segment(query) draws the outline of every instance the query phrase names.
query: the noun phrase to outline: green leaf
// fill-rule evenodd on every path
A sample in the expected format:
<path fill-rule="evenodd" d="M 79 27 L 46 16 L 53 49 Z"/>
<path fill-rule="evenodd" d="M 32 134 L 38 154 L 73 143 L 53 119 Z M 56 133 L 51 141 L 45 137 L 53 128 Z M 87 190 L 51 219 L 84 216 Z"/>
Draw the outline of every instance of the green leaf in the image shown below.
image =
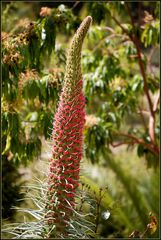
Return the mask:
<path fill-rule="evenodd" d="M 38 83 L 38 81 L 34 80 L 32 82 L 32 80 L 28 82 L 24 88 L 24 90 L 23 95 L 25 99 L 34 99 L 38 96 L 39 96 L 40 91 Z"/>
<path fill-rule="evenodd" d="M 138 144 L 137 153 L 139 157 L 142 157 L 143 156 L 145 152 L 144 151 L 144 146 L 140 144 L 139 146 Z"/>
<path fill-rule="evenodd" d="M 8 134 L 6 142 L 6 146 L 3 152 L 2 151 L 2 155 L 6 154 L 10 149 L 11 145 L 11 136 L 9 135 Z"/>

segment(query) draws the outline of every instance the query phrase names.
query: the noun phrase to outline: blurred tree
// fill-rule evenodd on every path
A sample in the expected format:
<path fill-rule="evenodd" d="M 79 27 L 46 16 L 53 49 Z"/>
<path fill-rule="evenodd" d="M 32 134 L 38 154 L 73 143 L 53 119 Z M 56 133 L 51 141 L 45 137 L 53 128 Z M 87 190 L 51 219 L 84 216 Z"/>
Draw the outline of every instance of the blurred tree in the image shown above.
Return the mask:
<path fill-rule="evenodd" d="M 99 123 L 93 129 L 90 135 L 97 136 L 102 135 L 99 137 L 101 144 L 95 141 L 96 148 L 101 147 L 103 142 L 114 147 L 124 144 L 138 147 L 138 156 L 145 156 L 149 165 L 158 165 L 159 161 L 159 134 L 158 130 L 159 124 L 158 120 L 159 90 L 159 75 L 153 74 L 149 69 L 152 64 L 145 52 L 142 51 L 141 42 L 144 44 L 144 47 L 150 46 L 153 50 L 158 47 L 159 39 L 159 19 L 154 17 L 150 14 L 146 12 L 142 21 L 142 25 L 135 24 L 130 7 L 128 3 L 108 3 L 100 4 L 95 2 L 94 4 L 90 3 L 89 12 L 90 8 L 94 17 L 95 9 L 99 9 L 97 5 L 106 11 L 116 25 L 115 29 L 108 25 L 108 27 L 102 26 L 93 28 L 89 35 L 89 45 L 91 50 L 84 52 L 83 64 L 85 73 L 85 92 L 88 97 L 88 105 L 92 106 L 93 102 L 99 102 L 97 110 L 90 107 L 89 113 L 98 115 L 100 119 Z M 130 23 L 121 23 L 119 19 L 115 18 L 117 11 L 122 13 L 126 11 L 130 19 Z M 128 119 L 136 117 L 136 113 L 139 125 L 129 126 L 124 133 L 121 130 L 122 126 L 127 123 Z M 93 148 L 88 147 L 88 153 L 91 159 L 99 159 L 93 150 Z M 87 142 L 90 146 L 90 142 L 88 138 Z M 96 22 L 101 22 L 97 18 Z M 116 144 L 113 142 L 120 141 Z M 103 19 L 107 19 L 107 15 Z M 99 132 L 97 135 L 95 131 Z"/>

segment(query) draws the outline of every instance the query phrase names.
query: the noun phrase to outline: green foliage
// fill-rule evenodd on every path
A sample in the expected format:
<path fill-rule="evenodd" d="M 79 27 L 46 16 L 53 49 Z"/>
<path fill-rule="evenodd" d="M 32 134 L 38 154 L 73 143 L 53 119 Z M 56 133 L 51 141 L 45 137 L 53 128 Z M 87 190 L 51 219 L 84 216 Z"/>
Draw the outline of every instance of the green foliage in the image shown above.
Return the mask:
<path fill-rule="evenodd" d="M 160 27 L 159 20 L 160 19 L 156 19 L 154 20 L 152 16 L 147 13 L 146 19 L 147 17 L 148 19 L 144 21 L 146 22 L 143 29 L 144 29 L 141 36 L 141 41 L 143 42 L 145 47 L 146 47 L 150 45 L 154 45 L 159 44 Z"/>
<path fill-rule="evenodd" d="M 89 11 L 91 15 L 96 22 L 96 23 L 100 24 L 102 20 L 106 17 L 107 13 L 106 8 L 106 4 L 104 3 L 95 2 L 93 3 L 89 2 L 88 5 L 88 13 Z"/>
<path fill-rule="evenodd" d="M 153 86 L 154 81 L 156 81 L 156 76 L 152 77 L 149 72 L 144 80 L 144 76 L 138 71 L 139 63 L 137 59 L 138 50 L 135 41 L 131 40 L 130 32 L 127 33 L 127 29 L 126 24 L 122 24 L 124 34 L 118 34 L 118 29 L 110 27 L 106 28 L 102 26 L 98 27 L 93 26 L 89 34 L 88 44 L 92 50 L 85 52 L 83 60 L 84 74 L 85 83 L 84 90 L 88 100 L 87 110 L 89 114 L 94 114 L 101 118 L 98 125 L 93 127 L 87 131 L 86 138 L 87 136 L 87 155 L 89 158 L 89 151 L 93 152 L 93 156 L 97 160 L 98 158 L 97 151 L 100 146 L 113 143 L 118 137 L 121 138 L 121 133 L 119 134 L 120 129 L 125 125 L 128 117 L 134 113 L 141 112 L 139 122 L 142 124 L 135 127 L 129 126 L 129 129 L 126 129 L 127 134 L 123 136 L 127 139 L 127 143 L 132 144 L 142 142 L 144 143 L 138 145 L 138 156 L 145 156 L 147 160 L 148 166 L 156 166 L 158 161 L 158 153 L 150 150 L 159 148 L 157 144 L 153 144 L 148 130 L 147 117 L 144 115 L 141 104 L 143 94 L 147 95 L 147 91 L 154 95 L 157 92 L 158 88 Z M 146 29 L 150 27 L 155 37 L 150 40 L 149 44 L 153 43 L 153 48 L 157 42 L 158 44 L 158 35 L 155 29 L 152 29 L 155 25 L 158 30 L 158 20 L 153 17 L 152 21 L 149 20 L 142 32 L 141 38 L 146 41 L 143 36 L 149 37 L 147 32 L 146 34 Z M 113 11 L 120 11 L 124 4 L 118 6 L 114 3 L 100 5 L 105 8 L 103 9 L 109 8 L 113 20 Z M 146 71 L 149 67 L 146 54 L 142 53 L 143 57 L 143 63 Z M 134 34 L 134 26 L 128 23 L 131 29 L 130 31 Z M 145 91 L 145 80 L 148 85 L 148 90 Z M 155 133 L 155 127 L 153 130 L 157 142 L 158 137 Z M 95 142 L 97 147 L 94 147 L 94 140 Z M 92 107 L 97 104 L 97 108 Z M 134 136 L 129 136 L 131 132 Z M 143 150 L 143 155 L 141 152 L 141 147 Z M 92 5 L 94 8 L 96 3 Z M 102 134 L 102 138 L 98 137 Z M 111 32 L 108 35 L 107 31 Z M 93 145 L 92 149 L 89 148 Z M 113 6 L 111 10 L 110 6 Z M 102 139 L 108 139 L 105 141 Z M 94 162 L 93 157 L 92 160 Z"/>

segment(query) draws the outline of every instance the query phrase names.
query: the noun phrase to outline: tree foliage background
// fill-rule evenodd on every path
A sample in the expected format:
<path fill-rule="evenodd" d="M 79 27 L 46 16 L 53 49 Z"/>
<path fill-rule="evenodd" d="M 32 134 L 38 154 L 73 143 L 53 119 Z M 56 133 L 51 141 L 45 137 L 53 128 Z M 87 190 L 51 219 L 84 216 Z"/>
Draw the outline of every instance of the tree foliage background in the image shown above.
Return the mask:
<path fill-rule="evenodd" d="M 88 15 L 93 16 L 93 22 L 84 46 L 82 56 L 82 65 L 84 81 L 84 91 L 86 98 L 86 122 L 84 132 L 84 139 L 85 143 L 83 165 L 86 172 L 86 182 L 90 183 L 90 191 L 96 191 L 96 188 L 107 186 L 105 200 L 100 207 L 100 213 L 97 230 L 102 237 L 127 237 L 136 230 L 133 234 L 142 234 L 145 230 L 149 237 L 158 237 L 159 209 L 159 102 L 160 97 L 159 66 L 159 1 L 153 2 L 110 2 L 48 2 L 10 2 L 2 4 L 2 188 L 3 192 L 2 199 L 2 214 L 3 220 L 17 218 L 11 207 L 19 204 L 19 199 L 26 194 L 21 192 L 20 188 L 24 180 L 20 169 L 28 169 L 39 163 L 45 141 L 50 139 L 53 118 L 57 105 L 63 82 L 67 50 L 70 40 L 83 18 Z M 111 213 L 110 218 L 106 219 L 107 210 Z M 155 220 L 149 216 L 150 213 L 155 216 Z M 149 223 L 151 228 L 146 228 Z"/>

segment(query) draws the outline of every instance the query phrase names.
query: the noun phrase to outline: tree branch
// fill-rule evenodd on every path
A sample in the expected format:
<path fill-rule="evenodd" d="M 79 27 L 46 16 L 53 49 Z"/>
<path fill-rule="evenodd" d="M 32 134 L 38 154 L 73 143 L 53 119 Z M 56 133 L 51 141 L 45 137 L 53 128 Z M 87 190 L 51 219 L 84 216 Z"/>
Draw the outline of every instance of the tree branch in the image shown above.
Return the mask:
<path fill-rule="evenodd" d="M 111 16 L 111 17 L 116 23 L 123 31 L 125 33 L 129 36 L 132 41 L 131 36 L 132 35 L 129 35 L 128 31 L 124 28 L 118 20 L 112 15 Z"/>
<path fill-rule="evenodd" d="M 122 145 L 129 144 L 134 144 L 134 142 L 132 140 L 131 142 L 129 141 L 125 142 L 120 142 L 115 144 L 111 143 L 110 143 L 113 148 L 114 146 L 114 148 Z"/>
<path fill-rule="evenodd" d="M 158 147 L 157 146 L 153 144 L 149 144 L 147 143 L 142 139 L 136 137 L 136 136 L 129 134 L 120 132 L 116 132 L 113 134 L 117 134 L 115 135 L 126 137 L 131 139 L 134 141 L 131 143 L 135 144 L 134 143 L 138 144 L 142 144 L 144 147 L 148 149 L 156 155 L 158 156 L 160 152 Z"/>
<path fill-rule="evenodd" d="M 71 9 L 73 10 L 80 2 L 81 1 L 76 1 L 72 7 Z"/>
<path fill-rule="evenodd" d="M 141 73 L 143 78 L 144 84 L 144 91 L 148 101 L 150 111 L 149 124 L 149 135 L 153 143 L 155 143 L 155 135 L 154 131 L 155 127 L 155 115 L 153 109 L 153 104 L 150 95 L 148 86 L 147 81 L 145 70 L 141 55 L 141 50 L 139 42 L 137 37 L 135 36 L 137 35 L 132 35 L 131 38 L 136 48 L 137 52 L 139 65 Z M 130 16 L 133 29 L 135 29 L 135 25 L 133 17 L 130 10 L 129 6 L 127 2 L 125 2 L 126 7 L 129 15 Z"/>
<path fill-rule="evenodd" d="M 159 90 L 154 101 L 153 108 L 154 114 L 157 110 L 160 99 L 160 92 Z"/>

